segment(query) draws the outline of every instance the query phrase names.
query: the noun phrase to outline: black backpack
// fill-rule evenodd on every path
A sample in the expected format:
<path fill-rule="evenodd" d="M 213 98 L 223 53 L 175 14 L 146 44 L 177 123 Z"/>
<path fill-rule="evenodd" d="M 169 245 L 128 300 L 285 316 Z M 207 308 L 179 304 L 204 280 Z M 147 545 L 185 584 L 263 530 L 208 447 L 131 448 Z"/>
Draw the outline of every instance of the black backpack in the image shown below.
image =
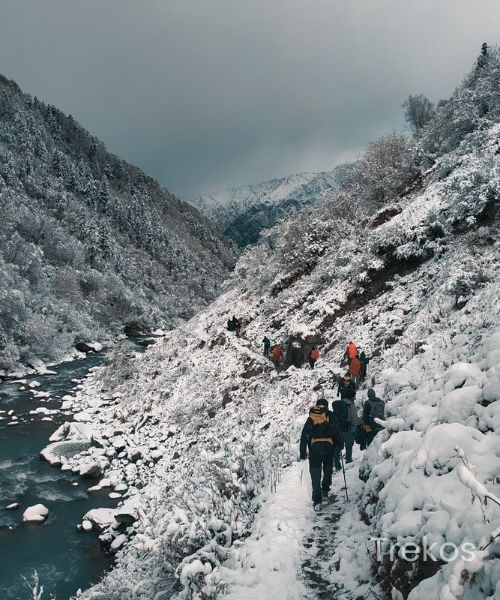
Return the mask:
<path fill-rule="evenodd" d="M 368 401 L 370 408 L 369 419 L 372 430 L 381 429 L 380 425 L 376 423 L 374 419 L 377 418 L 383 420 L 385 419 L 385 403 L 381 400 L 377 398 L 375 399 L 369 399 Z"/>
<path fill-rule="evenodd" d="M 346 397 L 350 399 L 354 399 L 356 394 L 356 390 L 352 379 L 347 382 L 343 377 L 339 384 L 340 396 L 342 398 Z"/>
<path fill-rule="evenodd" d="M 348 407 L 346 403 L 341 400 L 337 400 L 332 405 L 332 411 L 334 412 L 336 419 L 341 431 L 345 432 L 350 430 L 349 416 L 348 411 Z"/>

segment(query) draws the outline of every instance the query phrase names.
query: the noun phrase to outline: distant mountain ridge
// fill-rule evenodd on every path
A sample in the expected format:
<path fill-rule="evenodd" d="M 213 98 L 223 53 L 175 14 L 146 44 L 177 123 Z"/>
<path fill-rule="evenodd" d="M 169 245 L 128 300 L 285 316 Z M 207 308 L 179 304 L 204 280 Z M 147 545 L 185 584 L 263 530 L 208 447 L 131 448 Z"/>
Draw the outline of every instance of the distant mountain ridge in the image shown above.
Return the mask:
<path fill-rule="evenodd" d="M 218 294 L 219 285 L 231 270 L 234 254 L 233 248 L 213 223 L 190 205 L 178 199 L 142 171 L 106 151 L 103 144 L 79 125 L 73 118 L 21 91 L 16 83 L 0 76 L 0 315 L 0 370 L 31 361 L 35 358 L 57 360 L 76 342 L 122 331 L 125 325 L 131 330 L 170 327 L 193 314 Z"/>
<path fill-rule="evenodd" d="M 273 226 L 285 216 L 319 201 L 335 191 L 338 187 L 336 169 L 326 172 L 293 174 L 283 178 L 278 178 L 250 185 L 231 188 L 218 193 L 199 197 L 191 203 L 216 223 L 223 233 L 242 247 L 256 242 L 262 230 Z"/>

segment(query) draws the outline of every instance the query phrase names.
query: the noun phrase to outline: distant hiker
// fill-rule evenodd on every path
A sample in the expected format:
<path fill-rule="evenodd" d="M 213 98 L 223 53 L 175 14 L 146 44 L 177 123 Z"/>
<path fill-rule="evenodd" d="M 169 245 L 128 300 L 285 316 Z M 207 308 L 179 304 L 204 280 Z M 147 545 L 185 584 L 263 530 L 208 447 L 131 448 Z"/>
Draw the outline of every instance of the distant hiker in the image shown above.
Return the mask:
<path fill-rule="evenodd" d="M 229 319 L 227 322 L 227 330 L 233 332 L 235 331 L 234 317 L 233 319 Z"/>
<path fill-rule="evenodd" d="M 302 350 L 300 346 L 297 342 L 292 342 L 289 346 L 290 364 L 297 368 L 301 368 L 303 364 L 304 360 L 304 355 Z"/>
<path fill-rule="evenodd" d="M 234 329 L 236 333 L 237 336 L 239 336 L 241 329 L 241 320 L 236 318 L 237 317 L 233 316 Z"/>
<path fill-rule="evenodd" d="M 272 350 L 272 359 L 276 367 L 280 364 L 282 355 L 282 349 L 280 344 L 276 344 Z"/>
<path fill-rule="evenodd" d="M 359 355 L 359 359 L 361 364 L 360 377 L 361 382 L 362 380 L 363 382 L 366 377 L 367 373 L 367 367 L 370 359 L 367 357 L 364 351 L 361 351 Z"/>
<path fill-rule="evenodd" d="M 318 359 L 319 359 L 320 355 L 319 350 L 315 347 L 313 347 L 308 356 L 309 366 L 310 364 L 311 369 L 314 369 L 315 364 Z"/>
<path fill-rule="evenodd" d="M 351 340 L 347 346 L 345 353 L 345 357 L 347 361 L 349 365 L 351 361 L 356 356 L 358 352 L 355 343 Z"/>
<path fill-rule="evenodd" d="M 332 478 L 334 449 L 338 447 L 342 448 L 343 441 L 342 434 L 333 414 L 328 409 L 328 401 L 320 398 L 309 411 L 309 416 L 303 428 L 300 441 L 300 459 L 305 460 L 309 452 L 309 468 L 312 485 L 312 499 L 315 509 L 320 507 L 323 498 L 327 496 L 331 486 Z"/>
<path fill-rule="evenodd" d="M 368 399 L 365 403 L 363 409 L 363 427 L 365 431 L 365 440 L 367 448 L 373 440 L 377 433 L 384 428 L 375 422 L 375 418 L 381 419 L 385 419 L 385 405 L 384 401 L 376 397 L 375 391 L 371 387 L 368 391 Z"/>
<path fill-rule="evenodd" d="M 356 389 L 352 380 L 351 375 L 348 371 L 340 380 L 338 384 L 337 395 L 341 397 L 341 399 L 346 397 L 351 399 L 355 399 L 354 398 L 356 394 Z"/>
<path fill-rule="evenodd" d="M 357 390 L 360 381 L 361 363 L 357 355 L 351 359 L 348 369 L 351 374 L 354 386 Z"/>
<path fill-rule="evenodd" d="M 343 398 L 332 403 L 332 411 L 339 425 L 343 435 L 346 459 L 346 463 L 352 463 L 352 450 L 354 443 L 354 431 L 358 425 L 362 422 L 358 414 L 356 406 L 351 398 L 344 396 Z M 337 471 L 341 470 L 341 462 L 340 453 L 341 449 L 336 448 L 334 452 L 334 464 Z"/>
<path fill-rule="evenodd" d="M 264 349 L 264 356 L 269 356 L 269 352 L 271 344 L 271 343 L 270 339 L 266 336 L 265 335 L 263 339 Z"/>

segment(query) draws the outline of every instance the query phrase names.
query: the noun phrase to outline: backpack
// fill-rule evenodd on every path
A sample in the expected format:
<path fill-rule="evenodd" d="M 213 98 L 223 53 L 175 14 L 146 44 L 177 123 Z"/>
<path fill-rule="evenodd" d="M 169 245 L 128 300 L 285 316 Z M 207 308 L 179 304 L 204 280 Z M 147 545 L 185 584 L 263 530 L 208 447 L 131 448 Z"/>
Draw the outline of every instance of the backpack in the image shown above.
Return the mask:
<path fill-rule="evenodd" d="M 369 398 L 368 402 L 370 407 L 369 419 L 372 430 L 380 430 L 381 426 L 375 422 L 374 418 L 382 419 L 382 421 L 385 417 L 385 404 L 382 400 L 378 399 L 373 400 Z"/>
<path fill-rule="evenodd" d="M 330 421 L 330 416 L 325 409 L 317 406 L 315 406 L 310 408 L 309 413 L 309 417 L 312 421 L 311 444 L 320 439 L 326 441 L 325 438 L 329 438 L 329 439 L 333 445 L 333 440 L 332 429 Z"/>
<path fill-rule="evenodd" d="M 365 441 L 365 436 L 364 431 L 361 425 L 359 425 L 354 429 L 353 436 L 354 440 L 358 445 L 363 446 Z"/>
<path fill-rule="evenodd" d="M 349 431 L 350 428 L 349 421 L 348 407 L 346 403 L 340 400 L 333 402 L 332 408 L 338 423 L 340 430 L 343 432 Z"/>
<path fill-rule="evenodd" d="M 318 350 L 316 349 L 312 350 L 312 351 L 310 355 L 311 359 L 315 360 L 319 359 L 320 354 Z"/>

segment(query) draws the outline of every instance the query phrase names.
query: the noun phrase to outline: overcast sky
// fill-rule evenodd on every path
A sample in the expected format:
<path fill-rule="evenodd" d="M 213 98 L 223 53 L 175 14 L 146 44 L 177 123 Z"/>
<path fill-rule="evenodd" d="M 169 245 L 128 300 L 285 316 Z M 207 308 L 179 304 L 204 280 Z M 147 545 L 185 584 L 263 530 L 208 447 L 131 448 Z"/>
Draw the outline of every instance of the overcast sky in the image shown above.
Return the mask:
<path fill-rule="evenodd" d="M 71 114 L 118 155 L 139 166 L 176 194 L 187 197 L 297 172 L 326 170 L 357 155 L 365 145 L 387 130 L 404 127 L 401 105 L 408 93 L 424 93 L 434 100 L 448 96 L 478 55 L 482 41 L 500 43 L 500 0 L 4 0 L 0 0 L 0 71 L 29 92 Z"/>

